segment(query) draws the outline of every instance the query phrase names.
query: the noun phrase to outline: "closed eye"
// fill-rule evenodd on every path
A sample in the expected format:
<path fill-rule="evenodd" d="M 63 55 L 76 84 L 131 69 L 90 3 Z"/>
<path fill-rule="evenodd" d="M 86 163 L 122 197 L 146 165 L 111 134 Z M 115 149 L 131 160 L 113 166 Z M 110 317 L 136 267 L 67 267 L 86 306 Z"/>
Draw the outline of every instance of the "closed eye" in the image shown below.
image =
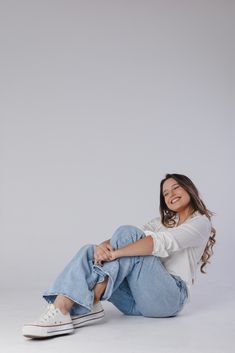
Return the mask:
<path fill-rule="evenodd" d="M 180 187 L 180 185 L 178 185 L 174 187 L 171 189 L 176 189 Z M 165 198 L 168 194 L 168 193 L 167 191 L 164 195 Z"/>

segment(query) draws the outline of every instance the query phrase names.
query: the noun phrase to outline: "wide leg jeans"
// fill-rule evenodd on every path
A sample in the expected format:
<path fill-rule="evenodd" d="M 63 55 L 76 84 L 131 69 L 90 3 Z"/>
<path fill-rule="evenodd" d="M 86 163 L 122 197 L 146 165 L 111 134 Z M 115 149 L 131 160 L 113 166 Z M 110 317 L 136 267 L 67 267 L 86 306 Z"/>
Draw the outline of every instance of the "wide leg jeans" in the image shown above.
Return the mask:
<path fill-rule="evenodd" d="M 104 262 L 102 266 L 94 263 L 94 244 L 89 244 L 82 247 L 59 275 L 49 289 L 43 293 L 43 297 L 48 303 L 53 303 L 58 294 L 63 295 L 71 299 L 75 302 L 71 310 L 71 315 L 78 315 L 88 313 L 92 308 L 94 300 L 94 288 L 96 284 L 102 282 L 108 275 L 108 281 L 107 286 L 100 300 L 107 300 L 114 304 L 121 312 L 127 315 L 140 315 L 148 317 L 167 317 L 176 316 L 183 308 L 187 300 L 187 288 L 185 282 L 178 276 L 172 275 L 166 270 L 158 256 L 138 256 L 122 257 L 112 261 Z M 116 249 L 121 248 L 146 236 L 143 231 L 136 227 L 131 225 L 122 225 L 114 233 L 110 241 L 111 246 Z"/>

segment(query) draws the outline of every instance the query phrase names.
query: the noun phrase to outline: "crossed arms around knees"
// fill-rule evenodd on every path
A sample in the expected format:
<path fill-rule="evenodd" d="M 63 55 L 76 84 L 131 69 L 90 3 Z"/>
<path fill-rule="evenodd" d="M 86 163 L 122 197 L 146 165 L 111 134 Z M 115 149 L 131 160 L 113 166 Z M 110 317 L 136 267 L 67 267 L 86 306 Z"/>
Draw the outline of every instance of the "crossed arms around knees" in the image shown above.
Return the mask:
<path fill-rule="evenodd" d="M 124 247 L 114 250 L 110 244 L 110 239 L 103 242 L 95 247 L 94 254 L 94 261 L 100 264 L 103 262 L 107 261 L 111 261 L 121 257 L 130 256 L 144 256 L 151 255 L 153 250 L 154 243 L 153 242 L 152 236 L 149 235 L 132 243 L 131 243 Z"/>

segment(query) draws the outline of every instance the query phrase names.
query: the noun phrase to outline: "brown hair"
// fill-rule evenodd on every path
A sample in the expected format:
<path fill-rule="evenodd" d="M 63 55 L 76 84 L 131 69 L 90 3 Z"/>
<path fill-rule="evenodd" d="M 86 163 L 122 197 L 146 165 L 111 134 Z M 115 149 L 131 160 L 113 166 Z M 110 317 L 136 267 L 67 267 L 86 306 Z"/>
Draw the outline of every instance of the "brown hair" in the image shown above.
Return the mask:
<path fill-rule="evenodd" d="M 185 190 L 187 191 L 190 197 L 190 204 L 194 211 L 199 211 L 203 215 L 205 214 L 210 221 L 211 218 L 215 213 L 208 210 L 199 195 L 199 193 L 196 187 L 193 183 L 187 176 L 180 174 L 173 174 L 166 174 L 165 178 L 161 181 L 160 186 L 160 204 L 159 211 L 160 209 L 161 220 L 162 224 L 168 227 L 174 227 L 176 224 L 175 218 L 177 213 L 169 209 L 166 204 L 163 194 L 163 184 L 167 179 L 172 178 Z M 215 239 L 216 231 L 212 225 L 211 232 L 210 236 L 200 260 L 201 260 L 202 264 L 200 268 L 201 272 L 205 274 L 206 273 L 203 269 L 207 263 L 210 263 L 209 258 L 214 254 L 212 249 L 216 241 Z"/>

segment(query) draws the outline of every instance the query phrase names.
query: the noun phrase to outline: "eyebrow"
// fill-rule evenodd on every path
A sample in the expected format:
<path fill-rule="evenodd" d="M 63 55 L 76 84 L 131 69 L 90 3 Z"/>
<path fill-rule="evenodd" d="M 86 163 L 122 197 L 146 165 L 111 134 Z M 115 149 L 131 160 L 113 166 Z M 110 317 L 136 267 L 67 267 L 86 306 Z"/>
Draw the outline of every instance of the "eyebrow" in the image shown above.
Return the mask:
<path fill-rule="evenodd" d="M 163 192 L 163 194 L 167 191 L 169 190 L 167 189 L 166 188 Z M 172 184 L 172 186 L 178 185 L 178 183 L 174 183 L 176 184 Z"/>

